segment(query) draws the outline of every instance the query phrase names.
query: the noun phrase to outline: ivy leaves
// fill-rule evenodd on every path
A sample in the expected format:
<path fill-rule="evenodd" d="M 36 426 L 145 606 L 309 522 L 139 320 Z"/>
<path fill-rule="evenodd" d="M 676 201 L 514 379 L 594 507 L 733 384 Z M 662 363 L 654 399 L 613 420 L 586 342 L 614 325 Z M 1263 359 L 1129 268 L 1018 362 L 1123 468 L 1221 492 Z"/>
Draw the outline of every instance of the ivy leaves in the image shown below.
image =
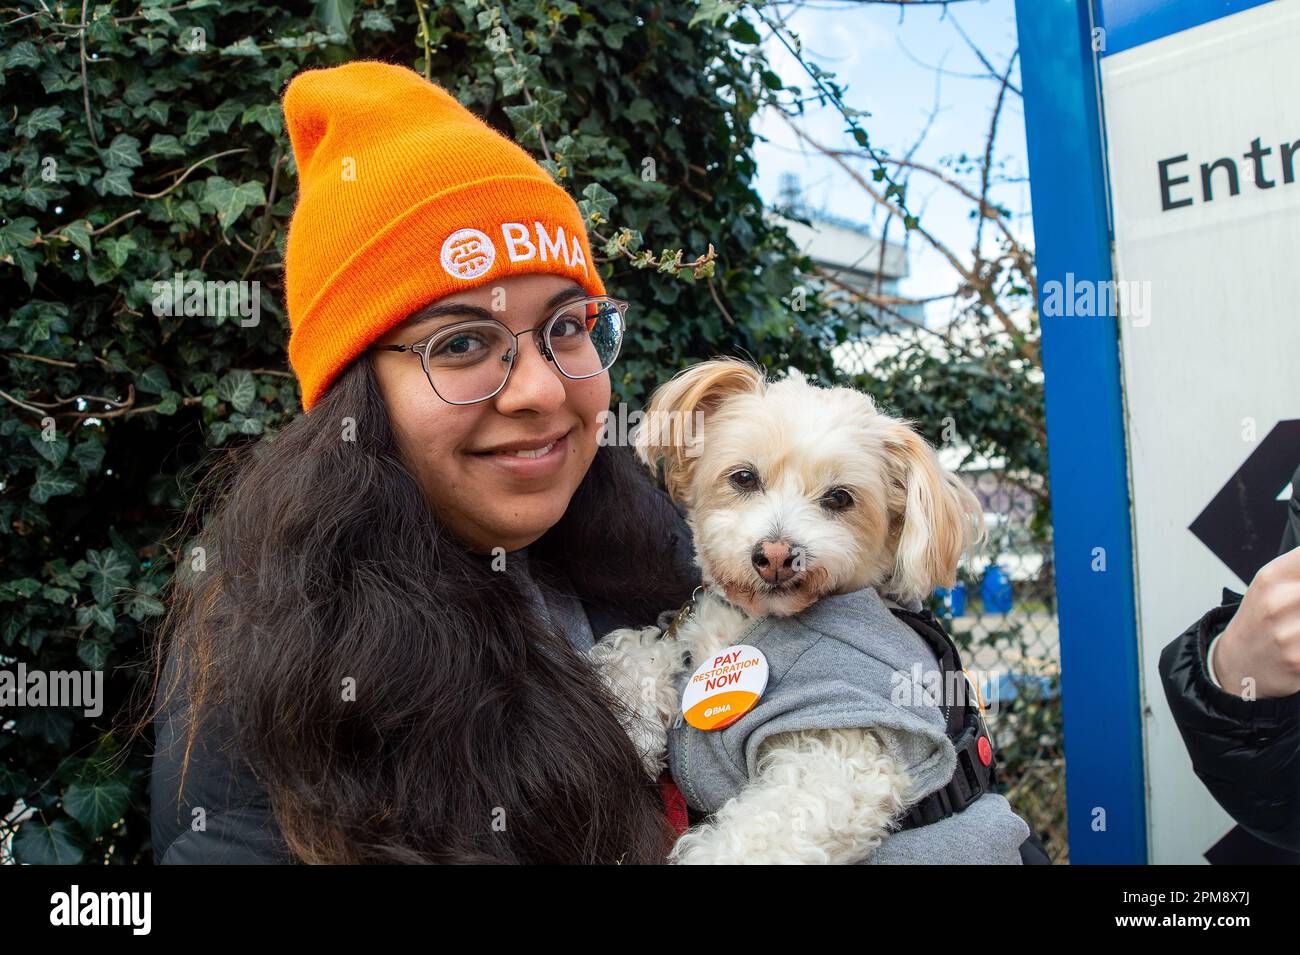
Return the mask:
<path fill-rule="evenodd" d="M 42 865 L 76 865 L 83 860 L 85 853 L 84 843 L 70 820 L 57 818 L 47 825 L 39 820 L 28 820 L 21 825 L 13 840 L 13 852 L 16 859 L 24 863 Z"/>
<path fill-rule="evenodd" d="M 133 174 L 132 170 L 142 165 L 138 140 L 128 134 L 118 134 L 107 147 L 99 151 L 105 172 L 95 181 L 94 188 L 102 196 L 133 196 L 132 180 Z"/>
<path fill-rule="evenodd" d="M 112 548 L 98 551 L 88 550 L 85 560 L 77 563 L 71 570 L 72 576 L 85 579 L 97 604 L 106 607 L 112 600 L 117 591 L 128 583 L 131 569 L 130 562 Z"/>
<path fill-rule="evenodd" d="M 100 150 L 100 156 L 106 169 L 131 168 L 139 167 L 143 163 L 139 152 L 140 142 L 134 137 L 124 133 L 116 135 L 108 147 Z"/>
<path fill-rule="evenodd" d="M 77 782 L 66 788 L 63 798 L 64 809 L 81 825 L 82 830 L 92 838 L 100 835 L 121 817 L 127 806 L 129 794 L 128 786 L 120 779 L 111 778 L 95 783 Z"/>
<path fill-rule="evenodd" d="M 43 131 L 59 132 L 62 128 L 62 118 L 64 111 L 61 107 L 53 106 L 35 108 L 22 119 L 16 126 L 14 130 L 15 135 L 29 139 L 34 139 Z"/>
<path fill-rule="evenodd" d="M 86 858 L 122 827 L 122 819 L 131 810 L 132 794 L 148 776 L 140 769 L 123 766 L 120 759 L 121 745 L 114 735 L 108 732 L 97 739 L 90 756 L 66 756 L 47 780 L 39 782 L 22 772 L 8 772 L 0 767 L 0 798 L 23 792 L 31 815 L 23 821 L 13 839 L 12 850 L 15 861 L 36 865 L 72 865 L 95 860 Z M 44 729 L 24 714 L 23 735 L 54 740 L 64 735 L 72 722 L 66 711 L 50 709 L 47 714 L 62 719 L 57 728 L 48 720 Z"/>
<path fill-rule="evenodd" d="M 227 228 L 240 218 L 245 209 L 265 205 L 266 197 L 261 182 L 253 181 L 236 184 L 220 176 L 212 176 L 205 181 L 204 192 L 199 204 L 203 209 L 215 213 L 223 229 Z"/>

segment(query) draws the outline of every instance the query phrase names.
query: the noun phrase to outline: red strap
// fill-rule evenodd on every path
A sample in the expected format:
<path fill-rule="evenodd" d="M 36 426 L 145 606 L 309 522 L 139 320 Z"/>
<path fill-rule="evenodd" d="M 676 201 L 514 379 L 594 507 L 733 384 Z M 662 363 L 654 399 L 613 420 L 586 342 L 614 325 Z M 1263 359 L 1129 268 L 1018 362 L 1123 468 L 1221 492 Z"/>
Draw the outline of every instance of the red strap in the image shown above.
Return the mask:
<path fill-rule="evenodd" d="M 666 817 L 678 836 L 684 833 L 689 827 L 686 801 L 667 770 L 661 774 L 659 781 L 661 794 L 664 804 Z"/>

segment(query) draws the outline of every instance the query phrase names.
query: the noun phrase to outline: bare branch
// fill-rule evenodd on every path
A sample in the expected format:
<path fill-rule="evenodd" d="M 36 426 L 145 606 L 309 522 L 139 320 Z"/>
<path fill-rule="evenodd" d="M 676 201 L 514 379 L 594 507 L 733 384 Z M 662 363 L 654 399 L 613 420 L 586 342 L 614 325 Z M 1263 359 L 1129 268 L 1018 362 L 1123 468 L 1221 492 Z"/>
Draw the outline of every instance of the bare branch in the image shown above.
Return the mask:
<path fill-rule="evenodd" d="M 1020 89 L 1007 81 L 1010 71 L 1010 66 L 1005 74 L 999 73 L 981 50 L 963 29 L 954 16 L 950 18 L 955 29 L 988 72 L 989 76 L 1000 79 L 1003 83 L 1005 89 L 1009 89 L 1019 96 L 1023 96 Z M 1013 55 L 1012 62 L 1017 58 Z"/>
<path fill-rule="evenodd" d="M 189 175 L 201 166 L 208 162 L 225 156 L 250 151 L 246 148 L 236 148 L 210 155 L 198 161 L 189 167 L 172 185 L 158 193 L 148 194 L 137 192 L 132 193 L 137 197 L 152 200 L 163 198 L 182 184 Z"/>
<path fill-rule="evenodd" d="M 87 60 L 85 38 L 87 23 L 88 0 L 83 0 L 81 20 L 78 31 L 80 67 L 83 90 L 83 102 L 88 131 L 92 145 L 98 148 L 98 142 L 91 113 L 87 71 Z"/>
<path fill-rule="evenodd" d="M 986 140 L 981 177 L 980 208 L 984 211 L 988 206 L 988 196 L 993 152 L 997 136 L 999 122 L 1009 83 L 1009 78 L 1019 54 L 1018 48 L 1010 56 L 1006 69 L 1000 76 L 1001 81 Z M 986 216 L 982 214 L 977 217 L 977 223 L 973 254 L 977 268 L 982 260 L 981 248 L 984 223 Z"/>
<path fill-rule="evenodd" d="M 1037 365 L 1039 360 L 1037 343 L 1031 341 L 1019 330 L 998 301 L 995 292 L 980 271 L 965 264 L 947 245 L 918 223 L 912 230 L 938 252 L 977 295 L 982 303 L 999 323 L 1025 359 Z M 888 213 L 901 216 L 903 212 L 871 184 L 843 158 L 842 151 L 830 150 L 815 140 L 795 124 L 791 118 L 782 113 L 782 117 L 799 138 L 830 158 L 842 169 L 879 205 Z"/>

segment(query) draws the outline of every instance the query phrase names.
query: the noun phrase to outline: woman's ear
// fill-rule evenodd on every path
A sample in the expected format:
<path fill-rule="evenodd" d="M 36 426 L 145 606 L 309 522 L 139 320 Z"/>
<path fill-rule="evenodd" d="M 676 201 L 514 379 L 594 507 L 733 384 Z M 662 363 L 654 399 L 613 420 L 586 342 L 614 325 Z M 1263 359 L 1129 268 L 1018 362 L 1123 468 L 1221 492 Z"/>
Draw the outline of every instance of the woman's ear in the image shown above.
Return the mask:
<path fill-rule="evenodd" d="M 703 438 L 702 429 L 709 415 L 730 398 L 742 394 L 761 395 L 766 387 L 765 375 L 760 368 L 738 359 L 718 358 L 690 366 L 656 389 L 646 407 L 635 437 L 637 457 L 654 472 L 662 461 L 666 490 L 675 501 L 683 502 Z"/>
<path fill-rule="evenodd" d="M 953 474 L 942 467 L 933 448 L 905 422 L 898 422 L 891 429 L 885 441 L 896 480 L 903 488 L 901 514 L 895 509 L 894 518 L 901 521 L 888 589 L 895 594 L 925 600 L 937 586 L 954 586 L 958 561 L 964 552 L 985 539 L 982 508 L 976 496 Z"/>

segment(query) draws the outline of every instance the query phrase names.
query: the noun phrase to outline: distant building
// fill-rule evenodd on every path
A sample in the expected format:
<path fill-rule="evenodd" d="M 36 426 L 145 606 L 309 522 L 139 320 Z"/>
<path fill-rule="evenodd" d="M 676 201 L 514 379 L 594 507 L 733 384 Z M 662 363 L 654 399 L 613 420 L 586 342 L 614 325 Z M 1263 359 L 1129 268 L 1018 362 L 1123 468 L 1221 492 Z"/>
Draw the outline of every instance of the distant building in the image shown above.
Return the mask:
<path fill-rule="evenodd" d="M 869 337 L 911 322 L 924 323 L 924 307 L 916 304 L 893 304 L 885 308 L 876 308 L 860 301 L 853 304 L 851 293 L 837 287 L 836 282 L 854 290 L 885 296 L 902 297 L 898 283 L 909 275 L 905 246 L 894 242 L 881 242 L 867 225 L 823 209 L 813 209 L 803 201 L 797 176 L 787 173 L 782 176 L 778 204 L 766 213 L 768 220 L 784 227 L 800 251 L 835 279 L 817 291 L 828 301 L 844 300 L 846 309 L 861 321 L 855 328 L 859 337 Z"/>

